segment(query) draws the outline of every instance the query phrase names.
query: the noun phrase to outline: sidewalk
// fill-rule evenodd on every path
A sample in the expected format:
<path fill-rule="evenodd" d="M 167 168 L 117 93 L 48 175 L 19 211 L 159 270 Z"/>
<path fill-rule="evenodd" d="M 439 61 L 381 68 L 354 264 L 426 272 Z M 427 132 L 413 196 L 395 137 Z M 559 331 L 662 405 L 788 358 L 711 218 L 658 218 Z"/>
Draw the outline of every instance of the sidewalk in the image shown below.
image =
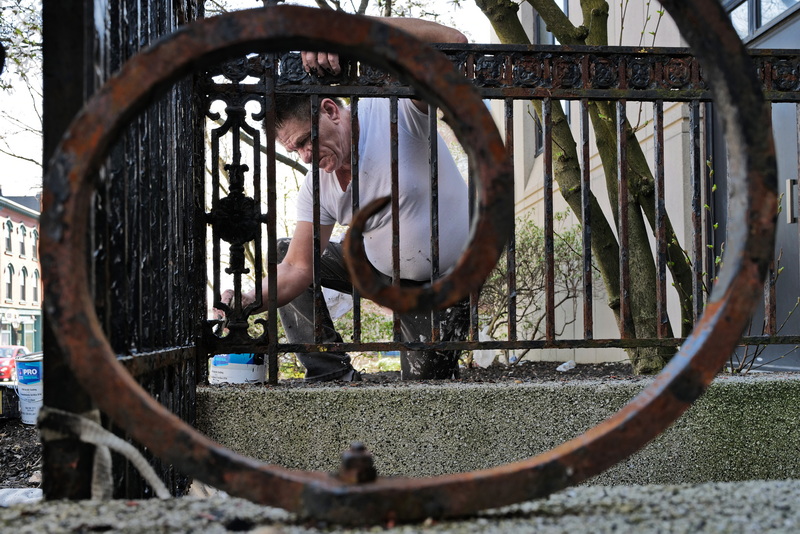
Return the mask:
<path fill-rule="evenodd" d="M 87 502 L 78 503 L 62 502 L 23 504 L 0 510 L 0 528 L 3 532 L 28 533 L 100 532 L 159 533 L 200 532 L 204 533 L 245 532 L 260 534 L 335 532 L 442 533 L 529 533 L 546 534 L 565 533 L 728 533 L 794 533 L 800 530 L 800 480 L 762 482 L 754 481 L 673 486 L 587 486 L 568 489 L 542 500 L 484 513 L 476 517 L 454 521 L 428 521 L 422 524 L 356 529 L 345 529 L 300 521 L 283 511 L 259 506 L 243 500 L 218 496 L 206 499 L 184 498 L 170 500 Z"/>

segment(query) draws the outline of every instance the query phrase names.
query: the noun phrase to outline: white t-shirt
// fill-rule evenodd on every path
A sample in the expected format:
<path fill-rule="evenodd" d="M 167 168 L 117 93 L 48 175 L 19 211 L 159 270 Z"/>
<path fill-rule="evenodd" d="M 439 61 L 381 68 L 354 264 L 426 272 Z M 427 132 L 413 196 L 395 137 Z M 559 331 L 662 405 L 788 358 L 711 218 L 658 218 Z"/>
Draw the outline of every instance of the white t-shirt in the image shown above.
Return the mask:
<path fill-rule="evenodd" d="M 428 115 L 422 112 L 408 99 L 400 99 L 398 103 L 398 150 L 400 225 L 400 264 L 401 278 L 420 281 L 431 279 L 430 251 L 431 243 L 430 216 L 430 173 L 428 139 Z M 390 100 L 385 98 L 359 99 L 359 143 L 360 165 L 359 175 L 360 205 L 364 206 L 373 199 L 391 195 L 390 122 Z M 467 186 L 442 138 L 437 135 L 439 166 L 439 269 L 442 274 L 452 268 L 466 245 L 469 233 Z M 320 170 L 320 221 L 322 225 L 349 225 L 352 218 L 351 183 L 343 192 L 334 174 Z M 370 262 L 382 273 L 391 276 L 392 270 L 391 244 L 392 240 L 391 205 L 371 218 L 364 233 L 365 248 Z M 297 221 L 313 222 L 313 180 L 310 171 L 298 195 Z"/>

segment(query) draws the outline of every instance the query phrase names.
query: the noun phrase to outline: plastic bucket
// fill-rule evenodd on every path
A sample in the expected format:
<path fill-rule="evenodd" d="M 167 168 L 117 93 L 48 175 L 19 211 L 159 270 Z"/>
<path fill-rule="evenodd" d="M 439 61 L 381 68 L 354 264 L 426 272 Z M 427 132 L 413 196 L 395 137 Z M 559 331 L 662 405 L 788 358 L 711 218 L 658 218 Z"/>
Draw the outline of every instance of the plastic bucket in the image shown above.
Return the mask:
<path fill-rule="evenodd" d="M 216 355 L 209 359 L 209 384 L 216 384 L 228 383 L 232 384 L 255 383 L 263 383 L 265 380 L 265 367 L 263 355 L 257 354 L 223 354 Z"/>
<path fill-rule="evenodd" d="M 19 409 L 21 421 L 25 424 L 35 425 L 36 423 L 39 411 L 43 403 L 43 368 L 42 353 L 28 355 L 16 357 L 17 393 L 19 400 Z"/>

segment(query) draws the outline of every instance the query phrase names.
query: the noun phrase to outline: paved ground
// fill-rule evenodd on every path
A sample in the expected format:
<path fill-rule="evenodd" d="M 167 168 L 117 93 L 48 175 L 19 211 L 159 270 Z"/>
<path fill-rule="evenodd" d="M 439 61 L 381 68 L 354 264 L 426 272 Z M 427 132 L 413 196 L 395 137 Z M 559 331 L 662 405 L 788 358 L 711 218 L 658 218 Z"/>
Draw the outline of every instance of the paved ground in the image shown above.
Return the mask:
<path fill-rule="evenodd" d="M 110 532 L 149 533 L 201 532 L 205 533 L 248 532 L 259 534 L 334 532 L 461 533 L 507 533 L 530 532 L 541 534 L 592 532 L 597 533 L 794 533 L 800 531 L 800 480 L 789 481 L 721 483 L 686 486 L 650 486 L 582 487 L 565 490 L 546 499 L 484 513 L 477 517 L 454 521 L 428 521 L 420 525 L 384 525 L 372 528 L 352 530 L 300 521 L 285 512 L 222 496 L 142 501 L 28 503 L 0 509 L 0 531 L 22 533 Z"/>

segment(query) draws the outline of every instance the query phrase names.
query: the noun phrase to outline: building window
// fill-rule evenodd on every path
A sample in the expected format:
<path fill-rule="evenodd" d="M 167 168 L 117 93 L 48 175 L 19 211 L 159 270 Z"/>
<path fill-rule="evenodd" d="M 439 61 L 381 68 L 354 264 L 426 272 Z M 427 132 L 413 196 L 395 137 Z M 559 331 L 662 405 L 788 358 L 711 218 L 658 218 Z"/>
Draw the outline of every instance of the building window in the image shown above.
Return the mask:
<path fill-rule="evenodd" d="M 26 255 L 26 237 L 27 231 L 24 226 L 20 226 L 19 232 L 20 232 L 20 249 L 19 253 L 21 257 Z"/>
<path fill-rule="evenodd" d="M 39 281 L 40 277 L 38 271 L 34 271 L 33 277 L 32 296 L 32 300 L 35 304 L 39 302 Z"/>
<path fill-rule="evenodd" d="M 10 263 L 5 270 L 5 276 L 6 288 L 5 297 L 7 301 L 13 300 L 13 279 L 14 271 L 13 267 Z"/>
<path fill-rule="evenodd" d="M 27 295 L 26 296 L 27 290 L 27 278 L 28 274 L 27 270 L 24 266 L 21 271 L 20 282 L 20 293 L 19 300 L 22 302 L 26 301 Z"/>
<path fill-rule="evenodd" d="M 38 240 L 39 236 L 38 231 L 34 230 L 32 233 L 32 249 L 31 253 L 34 260 L 38 260 Z"/>
<path fill-rule="evenodd" d="M 12 243 L 13 225 L 11 221 L 7 221 L 6 226 L 6 238 L 5 249 L 7 253 L 12 253 Z"/>
<path fill-rule="evenodd" d="M 729 14 L 734 27 L 740 37 L 745 40 L 751 37 L 763 27 L 786 16 L 790 10 L 793 10 L 800 4 L 800 0 L 721 0 Z"/>

